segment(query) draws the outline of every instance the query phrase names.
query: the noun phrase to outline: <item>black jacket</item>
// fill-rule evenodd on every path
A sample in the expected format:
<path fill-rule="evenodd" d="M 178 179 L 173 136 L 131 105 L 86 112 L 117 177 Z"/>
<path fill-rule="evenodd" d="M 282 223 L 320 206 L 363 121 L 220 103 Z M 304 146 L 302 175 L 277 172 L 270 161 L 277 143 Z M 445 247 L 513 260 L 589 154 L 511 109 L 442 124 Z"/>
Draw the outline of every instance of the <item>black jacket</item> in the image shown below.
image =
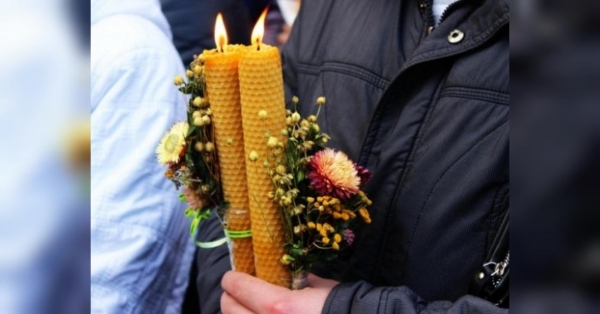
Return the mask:
<path fill-rule="evenodd" d="M 286 96 L 299 95 L 299 109 L 303 115 L 316 113 L 316 97 L 324 96 L 328 99 L 319 119 L 323 130 L 331 136 L 331 144 L 373 171 L 374 176 L 366 189 L 374 204 L 371 209 L 372 224 L 357 231 L 357 239 L 352 250 L 334 262 L 315 267 L 314 273 L 346 282 L 333 289 L 322 313 L 495 313 L 505 311 L 484 300 L 468 295 L 469 281 L 479 271 L 508 207 L 509 163 L 509 4 L 504 0 L 460 0 L 448 8 L 441 23 L 429 33 L 432 24 L 430 0 L 304 0 L 289 41 L 283 50 L 284 79 L 287 86 Z"/>

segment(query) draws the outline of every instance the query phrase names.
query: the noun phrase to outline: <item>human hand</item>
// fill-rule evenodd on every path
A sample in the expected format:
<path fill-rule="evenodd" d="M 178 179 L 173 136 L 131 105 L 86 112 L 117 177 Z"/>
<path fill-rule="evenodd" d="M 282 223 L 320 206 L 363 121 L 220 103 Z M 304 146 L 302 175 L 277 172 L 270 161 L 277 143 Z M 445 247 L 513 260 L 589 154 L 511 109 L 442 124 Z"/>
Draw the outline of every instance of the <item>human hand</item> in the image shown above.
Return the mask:
<path fill-rule="evenodd" d="M 270 314 L 310 314 L 321 313 L 323 307 L 327 297 L 330 292 L 339 282 L 332 280 L 324 279 L 309 273 L 307 288 L 293 291 L 285 288 L 273 285 L 255 277 L 243 273 L 230 271 L 225 274 L 222 280 L 222 287 L 224 292 L 221 298 L 221 310 L 223 314 L 247 314 L 252 313 L 261 314 L 265 313 Z"/>

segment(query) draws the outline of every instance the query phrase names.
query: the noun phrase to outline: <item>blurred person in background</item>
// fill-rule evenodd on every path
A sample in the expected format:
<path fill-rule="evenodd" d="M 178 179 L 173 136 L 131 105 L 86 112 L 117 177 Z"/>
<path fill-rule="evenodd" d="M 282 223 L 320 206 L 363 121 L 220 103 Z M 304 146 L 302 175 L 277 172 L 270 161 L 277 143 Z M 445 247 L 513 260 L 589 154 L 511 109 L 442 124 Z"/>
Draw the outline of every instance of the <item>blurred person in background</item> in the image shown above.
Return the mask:
<path fill-rule="evenodd" d="M 71 18 L 63 0 L 51 0 L 42 2 L 26 1 L 10 2 L 0 10 L 0 114 L 0 143 L 4 152 L 0 158 L 0 301 L 0 313 L 22 314 L 37 313 L 81 313 L 89 310 L 89 203 L 86 172 L 89 158 L 85 140 L 75 146 L 81 147 L 81 158 L 70 154 L 71 137 L 85 136 L 88 113 L 87 75 L 89 71 L 86 57 L 82 55 Z M 82 161 L 78 165 L 70 164 L 71 158 Z M 73 124 L 84 125 L 80 130 Z"/>
<path fill-rule="evenodd" d="M 289 37 L 293 23 L 298 13 L 301 0 L 279 0 L 275 1 L 272 1 L 269 7 L 265 23 L 265 34 L 263 38 L 263 42 L 270 45 L 281 47 L 286 43 Z"/>
<path fill-rule="evenodd" d="M 193 59 L 193 55 L 202 53 L 206 49 L 211 49 L 215 47 L 213 32 L 217 14 L 222 12 L 227 31 L 229 42 L 236 44 L 249 44 L 252 26 L 258 17 L 253 15 L 248 4 L 257 4 L 257 8 L 265 0 L 160 0 L 163 12 L 170 24 L 173 35 L 173 42 L 180 55 L 186 68 Z"/>
<path fill-rule="evenodd" d="M 170 27 L 161 10 L 159 0 L 91 0 L 91 126 L 92 130 L 91 191 L 91 313 L 180 313 L 192 260 L 194 247 L 189 236 L 189 223 L 183 214 L 184 204 L 180 203 L 171 183 L 163 177 L 164 169 L 156 162 L 155 149 L 164 133 L 176 122 L 185 119 L 185 101 L 172 82 L 175 76 L 184 72 L 181 60 L 171 41 Z"/>

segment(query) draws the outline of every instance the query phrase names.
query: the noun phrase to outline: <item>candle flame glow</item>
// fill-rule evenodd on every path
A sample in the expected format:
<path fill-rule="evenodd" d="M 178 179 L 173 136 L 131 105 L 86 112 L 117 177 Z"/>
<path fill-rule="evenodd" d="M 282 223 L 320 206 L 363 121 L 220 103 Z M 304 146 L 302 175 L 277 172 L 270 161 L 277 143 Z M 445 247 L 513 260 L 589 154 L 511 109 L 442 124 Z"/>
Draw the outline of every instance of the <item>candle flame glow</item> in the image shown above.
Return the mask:
<path fill-rule="evenodd" d="M 258 50 L 260 50 L 260 45 L 262 42 L 264 31 L 264 24 L 268 9 L 268 6 L 262 13 L 257 22 L 253 30 L 252 35 L 252 45 L 256 45 Z"/>
<path fill-rule="evenodd" d="M 224 47 L 227 45 L 228 41 L 227 34 L 224 23 L 221 13 L 218 13 L 215 25 L 214 36 L 217 49 L 217 51 L 221 51 L 222 52 L 224 51 Z"/>

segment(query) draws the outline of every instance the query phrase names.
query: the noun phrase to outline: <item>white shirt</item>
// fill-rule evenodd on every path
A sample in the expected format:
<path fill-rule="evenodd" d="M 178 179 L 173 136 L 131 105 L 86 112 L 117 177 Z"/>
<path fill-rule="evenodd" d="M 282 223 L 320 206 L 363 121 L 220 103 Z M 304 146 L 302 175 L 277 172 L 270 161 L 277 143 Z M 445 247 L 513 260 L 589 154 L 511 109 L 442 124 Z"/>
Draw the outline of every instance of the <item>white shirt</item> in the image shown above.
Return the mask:
<path fill-rule="evenodd" d="M 173 84 L 174 75 L 185 73 L 181 61 L 171 42 L 170 28 L 160 9 L 159 0 L 92 0 L 91 39 L 91 128 L 92 132 L 91 187 L 91 313 L 179 313 L 188 280 L 194 249 L 189 233 L 189 222 L 184 215 L 185 204 L 180 203 L 174 185 L 164 177 L 164 168 L 157 163 L 154 151 L 161 138 L 174 122 L 185 120 L 185 100 Z"/>
<path fill-rule="evenodd" d="M 458 0 L 434 0 L 433 3 L 432 10 L 434 17 L 435 24 L 436 26 L 439 24 L 441 17 L 443 13 L 450 4 L 457 1 Z"/>

